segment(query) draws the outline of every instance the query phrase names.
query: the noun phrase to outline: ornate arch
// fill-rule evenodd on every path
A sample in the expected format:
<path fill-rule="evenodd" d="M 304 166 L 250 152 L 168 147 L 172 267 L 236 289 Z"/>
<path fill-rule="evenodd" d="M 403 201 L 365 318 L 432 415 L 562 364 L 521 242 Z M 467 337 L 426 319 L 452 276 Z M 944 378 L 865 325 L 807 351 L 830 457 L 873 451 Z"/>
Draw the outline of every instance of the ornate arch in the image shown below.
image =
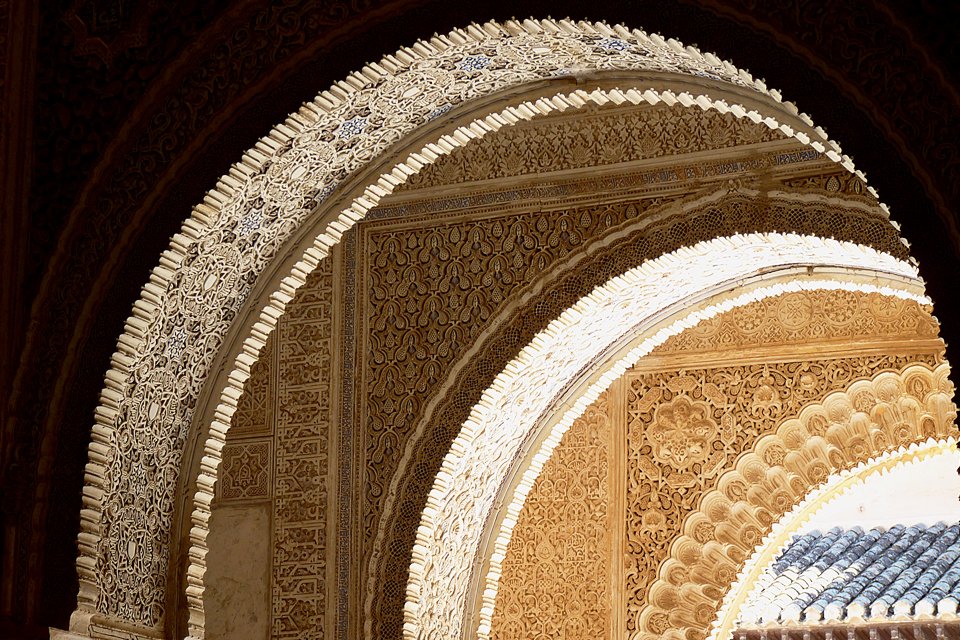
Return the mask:
<path fill-rule="evenodd" d="M 205 451 L 196 485 L 187 592 L 193 632 L 201 633 L 204 542 L 220 448 L 249 369 L 293 293 L 348 228 L 417 169 L 466 142 L 511 123 L 557 109 L 576 108 L 588 102 L 664 102 L 733 113 L 778 129 L 853 171 L 852 163 L 804 116 L 751 76 L 712 56 L 641 32 L 603 25 L 527 21 L 473 26 L 404 50 L 349 77 L 292 116 L 248 152 L 193 213 L 153 271 L 119 341 L 101 397 L 92 434 L 79 542 L 80 596 L 72 627 L 83 632 L 95 615 L 153 629 L 163 621 L 170 524 L 183 445 L 194 419 L 195 403 L 217 353 L 227 345 L 232 362 L 222 377 L 211 380 L 219 400 L 210 423 L 202 425 Z M 374 180 L 374 160 L 424 125 L 430 133 L 407 149 L 434 138 Z M 122 581 L 122 568 L 103 561 L 108 547 L 132 549 L 131 562 L 146 579 L 135 586 Z M 145 463 L 160 480 L 134 496 L 125 469 Z M 585 78 L 596 90 L 555 93 L 549 84 Z M 272 284 L 260 283 L 260 295 L 248 301 L 257 276 L 272 269 Z M 659 89 L 663 83 L 705 91 L 698 95 Z M 144 531 L 158 532 L 156 543 L 146 544 Z M 471 120 L 477 111 L 487 114 L 455 129 L 456 122 Z M 324 230 L 311 239 L 305 227 Z M 745 106 L 723 100 L 735 95 Z M 441 127 L 452 131 L 436 138 Z M 421 92 L 407 95 L 413 85 Z"/>
<path fill-rule="evenodd" d="M 702 500 L 698 497 L 695 510 L 678 522 L 675 511 L 668 509 L 647 521 L 648 511 L 644 511 L 643 527 L 651 530 L 639 537 L 656 536 L 652 531 L 664 531 L 662 524 L 672 522 L 666 530 L 672 536 L 653 546 L 671 555 L 657 564 L 640 563 L 641 572 L 660 578 L 651 593 L 656 593 L 666 585 L 673 587 L 659 609 L 651 604 L 643 608 L 643 597 L 630 597 L 630 617 L 644 618 L 643 624 L 630 625 L 631 637 L 702 637 L 713 628 L 720 600 L 727 594 L 722 614 L 726 627 L 737 615 L 736 606 L 730 604 L 729 586 L 763 537 L 765 551 L 771 542 L 783 544 L 791 532 L 790 522 L 797 524 L 847 485 L 831 481 L 827 489 L 812 490 L 822 485 L 827 475 L 850 472 L 859 475 L 867 474 L 879 464 L 888 465 L 915 455 L 918 447 L 947 446 L 927 444 L 936 439 L 940 442 L 951 434 L 956 411 L 952 401 L 952 387 L 948 379 L 949 367 L 935 359 L 907 366 L 913 359 L 908 356 L 892 370 L 875 375 L 879 360 L 874 356 L 839 361 L 822 371 L 824 379 L 811 386 L 814 381 L 808 374 L 792 378 L 798 388 L 789 394 L 793 399 L 782 404 L 787 413 L 780 412 L 780 400 L 774 395 L 773 406 L 762 385 L 753 392 L 744 393 L 739 384 L 748 384 L 738 376 L 759 368 L 756 380 L 764 381 L 769 371 L 806 371 L 760 357 L 752 366 L 720 369 L 700 382 L 704 396 L 717 406 L 706 413 L 717 421 L 708 431 L 720 434 L 721 414 L 727 416 L 730 411 L 721 380 L 736 380 L 737 394 L 745 397 L 746 414 L 755 411 L 761 423 L 767 415 L 768 423 L 757 432 L 749 419 L 743 426 L 746 433 L 746 448 L 733 452 L 730 462 L 737 461 L 725 473 L 708 481 Z M 579 418 L 574 441 L 565 441 L 560 464 L 566 469 L 560 473 L 554 454 L 541 448 L 537 456 L 549 458 L 553 473 L 543 481 L 556 481 L 566 488 L 560 491 L 563 496 L 572 489 L 563 482 L 577 482 L 581 473 L 617 476 L 627 469 L 611 461 L 612 451 L 621 446 L 615 436 L 600 447 L 607 450 L 602 472 L 579 456 L 589 431 L 601 423 L 607 431 L 616 423 L 618 412 L 627 411 L 628 432 L 638 438 L 653 418 L 653 408 L 667 409 L 686 401 L 692 387 L 697 387 L 698 373 L 692 369 L 731 366 L 730 354 L 722 357 L 699 353 L 678 362 L 675 358 L 687 348 L 702 351 L 705 342 L 721 339 L 730 326 L 746 319 L 739 308 L 723 315 L 731 322 L 709 322 L 708 333 L 693 329 L 680 334 L 685 340 L 672 339 L 664 360 L 645 364 L 639 372 L 635 371 L 620 383 L 619 391 L 608 389 L 604 399 L 590 405 L 589 417 Z M 515 548 L 499 541 L 492 553 L 484 603 L 496 602 L 496 611 L 500 614 L 499 632 L 505 632 L 509 623 L 522 630 L 517 638 L 533 630 L 524 626 L 516 607 L 523 611 L 526 599 L 555 592 L 559 598 L 563 590 L 547 576 L 545 590 L 517 587 L 512 599 L 496 601 L 501 566 L 506 558 L 528 568 L 518 573 L 516 568 L 502 575 L 515 585 L 533 576 L 526 574 L 538 563 L 532 559 L 540 556 L 540 539 L 532 533 L 540 531 L 534 523 L 548 523 L 546 531 L 559 536 L 546 538 L 553 544 L 567 550 L 549 558 L 571 560 L 569 542 L 564 536 L 580 530 L 597 515 L 597 488 L 592 481 L 604 482 L 589 474 L 590 487 L 580 487 L 590 495 L 583 504 L 574 500 L 568 512 L 562 499 L 558 505 L 546 488 L 546 506 L 540 505 L 538 515 L 531 516 L 524 505 L 507 516 L 509 521 L 532 517 L 524 526 L 525 544 Z M 577 583 L 582 571 L 593 571 L 575 563 L 580 569 L 545 571 L 544 575 L 563 581 L 564 574 L 573 579 L 574 591 L 585 588 L 589 597 L 597 598 L 604 592 L 599 582 Z M 743 570 L 736 586 L 740 591 L 747 590 L 756 573 L 759 560 L 755 558 Z M 580 513 L 573 530 L 556 521 L 557 513 Z M 623 587 L 640 596 L 646 595 L 648 581 L 629 582 Z M 771 302 L 775 308 L 791 308 L 798 298 L 797 293 L 779 297 L 780 303 Z M 643 461 L 649 457 L 642 447 L 651 441 L 638 439 L 628 446 L 628 450 L 639 452 Z M 634 471 L 654 478 L 650 462 L 642 464 L 634 457 Z M 602 550 L 587 545 L 587 549 L 576 548 L 578 559 L 583 552 L 597 561 L 590 553 L 603 555 Z M 766 299 L 752 305 L 751 316 L 769 306 Z M 492 616 L 481 621 L 481 635 L 488 637 L 489 629 Z M 560 620 L 547 615 L 546 628 L 562 627 Z M 836 302 L 849 299 L 851 294 L 816 292 L 833 296 Z M 747 334 L 759 340 L 758 326 L 748 324 Z M 612 501 L 604 512 L 608 518 L 617 518 Z M 850 323 L 850 314 L 838 314 L 837 319 L 843 324 Z M 628 393 L 633 400 L 611 400 L 610 392 L 615 397 Z M 640 525 L 639 513 L 627 507 L 626 513 L 633 513 L 636 526 Z M 820 323 L 811 335 L 825 337 Z M 606 492 L 616 491 L 608 486 L 598 494 L 603 502 Z M 591 607 L 596 601 L 586 598 L 579 605 Z M 634 554 L 646 555 L 648 550 L 631 547 Z M 513 613 L 504 618 L 504 607 L 513 606 Z M 607 551 L 615 558 L 617 544 Z M 539 471 L 529 476 L 540 482 Z M 781 516 L 792 509 L 787 522 Z M 621 407 L 611 413 L 609 406 Z M 723 439 L 728 446 L 734 441 Z M 776 423 L 768 419 L 778 416 Z M 590 609 L 597 616 L 600 610 Z M 768 335 L 762 328 L 759 334 Z"/>
<path fill-rule="evenodd" d="M 803 254 L 809 257 L 820 254 L 820 239 L 767 235 L 715 239 L 654 259 L 600 287 L 549 325 L 499 375 L 472 412 L 441 466 L 423 513 L 410 568 L 404 630 L 407 637 L 458 637 L 463 633 L 472 566 L 480 552 L 483 530 L 518 454 L 539 427 L 543 432 L 538 449 L 506 504 L 483 590 L 479 634 L 488 633 L 499 576 L 495 561 L 502 558 L 526 495 L 543 465 L 567 428 L 626 368 L 670 337 L 704 319 L 749 302 L 797 288 L 857 288 L 868 292 L 874 285 L 837 279 L 800 282 L 795 272 L 770 270 L 776 284 L 762 276 L 752 279 L 748 273 L 762 273 L 769 257 L 763 253 L 785 251 L 773 263 L 789 264 Z M 753 257 L 745 272 L 720 255 L 724 254 Z M 683 274 L 713 273 L 715 284 L 685 281 Z M 882 288 L 891 295 L 910 296 L 906 289 Z M 838 253 L 824 262 L 845 263 Z M 575 379 L 580 381 L 576 392 L 567 388 Z M 537 424 L 551 419 L 549 428 Z M 798 249 L 795 259 L 786 256 Z M 727 288 L 736 280 L 738 289 Z M 619 346 L 632 340 L 629 348 Z"/>

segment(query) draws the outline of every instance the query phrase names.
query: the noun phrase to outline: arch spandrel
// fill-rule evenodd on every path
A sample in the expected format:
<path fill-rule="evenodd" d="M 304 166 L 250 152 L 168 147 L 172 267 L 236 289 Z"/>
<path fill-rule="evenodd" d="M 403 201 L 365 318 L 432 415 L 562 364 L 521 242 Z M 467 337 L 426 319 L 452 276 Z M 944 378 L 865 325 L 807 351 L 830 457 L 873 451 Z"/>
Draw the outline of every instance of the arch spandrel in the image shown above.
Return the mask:
<path fill-rule="evenodd" d="M 351 77 L 310 103 L 250 150 L 194 211 L 153 272 L 118 344 L 96 414 L 79 544 L 80 596 L 70 628 L 85 633 L 92 622 L 155 632 L 163 625 L 171 525 L 177 481 L 150 483 L 137 495 L 124 469 L 151 461 L 163 452 L 155 477 L 176 478 L 191 422 L 199 420 L 205 444 L 199 464 L 186 580 L 192 632 L 202 636 L 202 583 L 206 525 L 224 437 L 250 367 L 296 289 L 356 221 L 418 168 L 470 140 L 515 122 L 557 109 L 576 108 L 590 102 L 660 102 L 733 113 L 780 130 L 851 170 L 853 164 L 802 115 L 746 73 L 690 48 L 636 31 L 602 25 L 526 21 L 522 24 L 474 26 L 397 53 Z M 464 105 L 527 82 L 554 77 L 572 63 L 628 87 L 630 74 L 663 74 L 664 81 L 692 88 L 706 86 L 724 97 L 640 87 L 546 94 L 478 119 L 441 136 L 363 185 L 364 168 L 400 139 L 441 115 L 447 104 Z M 396 100 L 430 68 L 452 71 L 454 82 L 443 86 L 446 92 Z M 146 579 L 132 586 L 107 559 L 111 548 L 133 549 L 131 560 Z M 203 416 L 194 416 L 194 404 L 205 383 L 218 404 Z M 207 377 L 225 342 L 229 353 L 220 376 Z M 251 295 L 257 275 L 269 271 L 272 289 Z M 131 535 L 142 536 L 147 521 L 154 538 L 151 545 L 136 544 Z M 137 405 L 149 404 L 151 419 L 138 421 Z M 349 196 L 353 201 L 337 215 L 331 208 Z M 313 212 L 312 238 L 303 221 Z M 746 104 L 724 100 L 733 95 Z M 117 442 L 131 445 L 120 453 Z"/>
<path fill-rule="evenodd" d="M 665 361 L 643 362 L 620 378 L 587 412 L 593 416 L 602 406 L 606 422 L 626 424 L 627 459 L 619 464 L 626 477 L 626 506 L 610 498 L 593 509 L 622 510 L 627 535 L 622 551 L 608 542 L 599 549 L 609 554 L 604 562 L 615 566 L 623 558 L 624 620 L 603 619 L 597 626 L 638 638 L 666 637 L 680 629 L 680 638 L 705 637 L 716 619 L 719 605 L 747 560 L 777 522 L 831 475 L 882 455 L 905 451 L 910 445 L 951 435 L 955 408 L 939 341 L 935 337 L 936 326 L 926 307 L 912 306 L 905 314 L 913 317 L 885 336 L 874 333 L 876 320 L 888 319 L 879 295 L 840 291 L 806 291 L 767 298 L 704 321 L 711 330 L 697 326 L 677 335 L 658 349 L 672 353 L 689 348 L 698 356 L 709 341 L 725 355 L 709 358 L 711 369 L 698 371 L 691 360 L 680 373 Z M 842 305 L 851 294 L 863 298 L 853 321 L 829 323 L 848 338 L 858 334 L 881 342 L 895 336 L 904 353 L 898 357 L 892 342 L 883 347 L 888 354 L 835 355 L 825 360 L 792 361 L 789 355 L 767 352 L 766 363 L 740 365 L 736 348 L 722 342 L 727 319 L 763 311 L 782 301 L 803 296 L 812 306 L 831 300 Z M 567 593 L 567 588 L 552 589 L 550 579 L 540 585 L 523 573 L 537 565 L 540 539 L 530 535 L 539 531 L 554 532 L 563 541 L 572 529 L 564 521 L 564 499 L 547 500 L 548 512 L 538 498 L 551 478 L 540 476 L 532 490 L 533 502 L 524 507 L 505 557 L 490 638 L 528 637 L 533 630 L 523 624 L 541 617 L 534 592 Z M 659 460 L 649 448 L 671 444 L 647 426 L 678 402 L 714 404 L 733 389 L 735 406 L 725 402 L 703 416 L 721 423 L 725 415 L 744 416 L 759 428 L 739 423 L 728 470 L 696 477 L 694 488 L 685 486 L 682 477 L 662 478 L 656 469 L 678 465 L 676 454 Z M 610 595 L 610 576 L 586 572 L 565 573 L 555 562 L 550 578 L 570 583 L 571 593 Z M 636 496 L 663 496 L 662 488 L 680 482 L 693 500 L 676 514 L 660 498 L 656 507 L 630 499 Z M 667 484 L 658 491 L 640 491 L 639 477 L 659 477 Z M 776 405 L 763 392 L 767 379 L 781 377 Z M 622 419 L 608 413 L 609 399 L 622 396 L 625 414 Z M 922 355 L 908 345 L 933 330 L 933 338 Z M 794 331 L 793 348 L 818 341 L 802 331 Z M 556 460 L 566 460 L 566 438 L 554 452 Z M 543 474 L 558 475 L 557 463 L 552 457 Z M 573 435 L 585 427 L 579 418 L 567 433 Z M 681 454 L 683 464 L 704 462 Z M 616 611 L 618 604 L 607 602 L 605 612 Z M 862 439 L 840 431 L 864 432 Z M 833 428 L 820 419 L 833 415 Z M 765 318 L 763 324 L 777 324 L 775 316 Z M 660 379 L 662 386 L 648 387 L 649 382 Z M 614 456 L 612 445 L 608 442 L 607 456 Z M 742 393 L 744 384 L 756 393 Z M 635 421 L 640 431 L 629 431 Z M 631 565 L 638 558 L 644 567 Z"/>

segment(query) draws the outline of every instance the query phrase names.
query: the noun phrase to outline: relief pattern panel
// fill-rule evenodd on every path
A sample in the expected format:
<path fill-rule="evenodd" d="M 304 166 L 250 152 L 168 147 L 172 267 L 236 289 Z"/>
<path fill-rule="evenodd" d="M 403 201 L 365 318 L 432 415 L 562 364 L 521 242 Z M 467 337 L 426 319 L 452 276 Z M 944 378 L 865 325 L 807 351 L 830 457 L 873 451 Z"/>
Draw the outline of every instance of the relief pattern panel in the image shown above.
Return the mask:
<path fill-rule="evenodd" d="M 362 397 L 366 403 L 366 459 L 362 532 L 367 537 L 373 532 L 405 441 L 422 415 L 425 404 L 449 374 L 450 367 L 473 343 L 510 295 L 548 271 L 551 266 L 603 232 L 662 204 L 664 199 L 653 198 L 636 202 L 457 221 L 430 220 L 430 227 L 369 229 L 366 241 L 366 351 L 366 382 Z"/>
<path fill-rule="evenodd" d="M 403 189 L 454 184 L 479 180 L 499 179 L 547 171 L 561 171 L 614 164 L 783 139 L 783 134 L 764 125 L 714 111 L 677 110 L 665 105 L 627 108 L 598 108 L 594 115 L 573 117 L 561 115 L 519 124 L 455 150 L 448 156 L 414 174 Z"/>
<path fill-rule="evenodd" d="M 767 363 L 696 370 L 627 374 L 627 479 L 624 569 L 627 630 L 637 632 L 640 616 L 647 603 L 648 590 L 688 514 L 695 510 L 702 495 L 714 488 L 723 471 L 730 468 L 743 452 L 753 450 L 760 437 L 773 432 L 782 421 L 798 414 L 801 408 L 837 390 L 844 390 L 857 380 L 871 378 L 883 370 L 898 371 L 915 362 L 936 366 L 940 356 L 881 355 L 805 362 Z M 723 594 L 703 594 L 718 601 Z M 731 569 L 729 578 L 732 582 L 736 571 Z M 697 626 L 710 627 L 708 620 Z"/>
<path fill-rule="evenodd" d="M 255 440 L 236 443 L 227 443 L 223 449 L 217 488 L 217 497 L 221 503 L 234 500 L 269 498 L 271 490 L 271 442 L 266 440 Z"/>
<path fill-rule="evenodd" d="M 333 278 L 331 260 L 326 258 L 311 275 L 280 322 L 277 330 L 279 355 L 278 364 L 275 448 L 275 472 L 273 524 L 272 638 L 310 639 L 323 637 L 326 605 L 327 537 L 329 439 L 332 388 Z"/>
<path fill-rule="evenodd" d="M 271 375 L 274 364 L 273 336 L 271 336 L 261 351 L 259 359 L 251 368 L 251 374 L 245 384 L 232 419 L 226 442 L 221 454 L 221 461 L 216 490 L 217 502 L 222 503 L 240 500 L 266 500 L 272 496 L 273 455 L 272 430 L 272 406 L 273 400 Z"/>
<path fill-rule="evenodd" d="M 498 640 L 526 640 L 532 638 L 550 638 L 559 640 L 600 639 L 608 636 L 611 610 L 610 571 L 613 517 L 609 492 L 609 452 L 611 433 L 607 395 L 603 394 L 566 433 L 529 494 L 509 545 L 501 579 L 491 636 Z"/>
<path fill-rule="evenodd" d="M 936 339 L 939 334 L 938 324 L 931 315 L 932 307 L 910 300 L 874 293 L 867 294 L 844 291 L 802 291 L 764 299 L 711 318 L 669 339 L 653 352 L 657 354 L 680 352 L 699 352 L 755 345 L 779 345 L 807 341 L 834 341 L 869 338 Z"/>

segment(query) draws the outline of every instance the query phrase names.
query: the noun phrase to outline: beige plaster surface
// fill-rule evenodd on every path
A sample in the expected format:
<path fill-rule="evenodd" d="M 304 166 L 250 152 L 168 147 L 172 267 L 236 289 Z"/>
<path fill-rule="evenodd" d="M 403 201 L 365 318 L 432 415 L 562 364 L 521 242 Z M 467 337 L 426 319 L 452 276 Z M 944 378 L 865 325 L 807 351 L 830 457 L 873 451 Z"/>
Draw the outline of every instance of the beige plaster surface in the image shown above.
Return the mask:
<path fill-rule="evenodd" d="M 263 640 L 270 637 L 270 553 L 271 535 L 269 503 L 243 505 L 215 507 L 212 511 L 209 538 L 211 546 L 207 556 L 207 570 L 205 576 L 206 640 Z"/>

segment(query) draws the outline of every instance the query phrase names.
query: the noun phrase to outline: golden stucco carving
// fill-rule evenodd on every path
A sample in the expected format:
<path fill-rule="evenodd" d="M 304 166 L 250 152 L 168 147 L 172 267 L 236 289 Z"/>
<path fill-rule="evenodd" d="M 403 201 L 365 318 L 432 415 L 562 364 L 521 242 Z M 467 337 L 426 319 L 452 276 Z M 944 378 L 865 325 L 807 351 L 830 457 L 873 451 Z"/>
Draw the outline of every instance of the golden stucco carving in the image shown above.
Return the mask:
<path fill-rule="evenodd" d="M 737 573 L 778 520 L 803 500 L 810 490 L 822 484 L 829 476 L 890 452 L 906 449 L 909 445 L 952 435 L 956 415 L 948 364 L 915 363 L 896 371 L 884 371 L 870 378 L 857 380 L 842 390 L 828 394 L 823 400 L 806 405 L 797 415 L 779 423 L 775 431 L 758 439 L 754 448 L 739 459 L 734 467 L 722 475 L 712 489 L 704 491 L 700 506 L 684 518 L 681 534 L 672 541 L 670 557 L 658 566 L 656 581 L 650 587 L 645 605 L 635 610 L 636 639 L 673 638 L 688 640 L 707 637 L 725 594 Z"/>
<path fill-rule="evenodd" d="M 783 345 L 807 342 L 839 342 L 868 339 L 936 339 L 939 332 L 937 322 L 931 315 L 931 308 L 910 300 L 874 293 L 866 294 L 832 291 L 800 291 L 773 298 L 765 299 L 704 321 L 689 330 L 671 338 L 655 350 L 656 355 L 684 352 L 712 351 L 757 345 Z"/>
<path fill-rule="evenodd" d="M 490 637 L 521 638 L 544 629 L 537 591 L 579 580 L 582 592 L 596 594 L 599 584 L 611 598 L 608 611 L 623 620 L 606 618 L 589 629 L 589 637 L 606 637 L 619 623 L 632 639 L 704 638 L 716 618 L 721 601 L 743 565 L 778 520 L 832 474 L 913 443 L 949 435 L 956 415 L 930 309 L 914 302 L 892 301 L 880 294 L 814 291 L 785 294 L 730 311 L 676 336 L 661 349 L 669 355 L 688 350 L 737 352 L 765 341 L 783 316 L 806 319 L 777 334 L 781 343 L 794 345 L 751 364 L 653 371 L 639 367 L 619 380 L 624 399 L 619 406 L 606 395 L 586 415 L 605 410 L 611 425 L 622 424 L 627 447 L 623 469 L 626 494 L 618 508 L 608 488 L 608 502 L 592 512 L 624 529 L 623 550 L 612 547 L 603 567 L 622 571 L 623 593 L 610 593 L 611 580 L 592 574 L 537 574 L 537 531 L 567 531 L 583 526 L 565 522 L 566 506 L 552 501 L 548 511 L 536 500 L 523 508 L 506 557 Z M 878 354 L 865 347 L 863 355 L 790 361 L 790 349 L 843 339 L 895 343 L 908 350 L 912 340 L 923 340 L 927 353 Z M 530 495 L 556 486 L 567 445 L 566 435 Z M 831 306 L 848 308 L 825 319 L 820 309 Z M 737 327 L 739 339 L 728 342 L 730 328 Z M 770 321 L 762 317 L 769 309 L 780 310 Z M 609 477 L 601 481 L 612 488 L 619 480 Z M 619 439 L 613 430 L 607 447 Z"/>
<path fill-rule="evenodd" d="M 570 429 L 530 494 L 504 567 L 501 605 L 496 611 L 493 623 L 494 637 L 504 640 L 598 638 L 607 636 L 611 606 L 609 575 L 612 549 L 608 451 L 611 434 L 607 398 L 603 395 Z"/>

